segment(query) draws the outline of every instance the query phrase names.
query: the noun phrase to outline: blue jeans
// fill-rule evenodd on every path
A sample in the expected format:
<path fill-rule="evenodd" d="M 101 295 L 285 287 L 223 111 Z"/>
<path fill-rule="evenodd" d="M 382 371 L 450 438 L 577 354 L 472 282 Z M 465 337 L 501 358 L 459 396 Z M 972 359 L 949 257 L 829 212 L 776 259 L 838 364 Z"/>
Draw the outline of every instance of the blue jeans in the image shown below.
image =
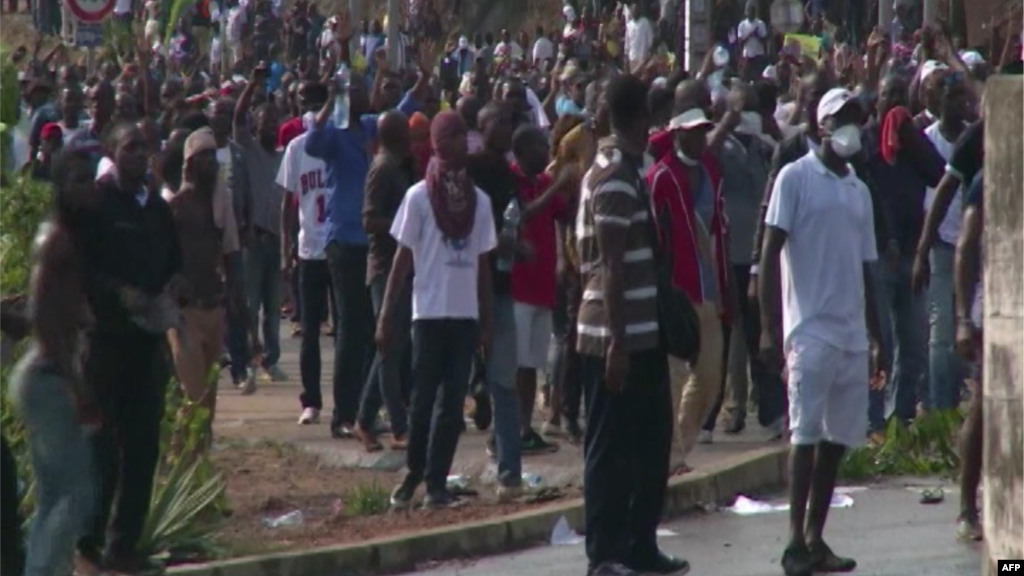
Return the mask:
<path fill-rule="evenodd" d="M 917 400 L 926 402 L 927 396 L 926 382 L 929 368 L 926 358 L 925 334 L 927 330 L 925 300 L 922 296 L 914 294 L 911 285 L 912 257 L 902 257 L 896 272 L 880 260 L 874 267 L 876 286 L 876 301 L 878 305 L 883 339 L 882 345 L 892 363 L 884 368 L 889 377 L 884 390 L 872 392 L 869 419 L 872 430 L 881 430 L 886 418 L 896 417 L 905 423 L 915 416 Z"/>
<path fill-rule="evenodd" d="M 517 358 L 516 332 L 513 302 L 509 294 L 495 294 L 492 317 L 492 339 L 486 354 L 486 369 L 488 388 L 492 398 L 494 432 L 499 483 L 506 486 L 520 486 L 522 473 L 521 452 L 521 427 L 516 384 Z"/>
<path fill-rule="evenodd" d="M 412 327 L 413 364 L 414 382 L 410 402 L 407 462 L 408 473 L 403 485 L 413 489 L 425 480 L 428 494 L 436 494 L 445 490 L 448 475 L 452 465 L 463 425 L 463 408 L 468 386 L 473 357 L 479 339 L 478 322 L 473 319 L 428 319 L 414 321 Z"/>
<path fill-rule="evenodd" d="M 929 259 L 931 274 L 928 290 L 928 303 L 930 334 L 929 343 L 929 361 L 930 373 L 929 388 L 930 402 L 926 402 L 927 408 L 940 410 L 956 408 L 959 404 L 960 396 L 960 386 L 967 369 L 954 352 L 955 318 L 953 294 L 953 267 L 955 247 L 940 241 L 935 244 L 930 253 Z"/>
<path fill-rule="evenodd" d="M 395 298 L 392 313 L 390 331 L 391 337 L 384 354 L 377 350 L 361 399 L 358 420 L 360 427 L 365 430 L 372 430 L 382 402 L 386 405 L 391 421 L 392 433 L 396 436 L 404 436 L 407 432 L 408 427 L 406 407 L 407 400 L 403 392 L 403 382 L 404 368 L 411 346 L 411 324 L 412 318 L 411 277 L 403 285 L 403 292 Z M 378 319 L 383 305 L 388 275 L 380 273 L 370 284 L 371 295 L 375 315 Z"/>
<path fill-rule="evenodd" d="M 342 244 L 332 240 L 326 247 L 327 260 L 336 308 L 334 375 L 333 383 L 335 403 L 332 426 L 351 425 L 355 423 L 361 396 L 375 352 L 372 304 L 365 282 L 368 248 L 364 245 Z M 308 301 L 303 304 L 308 307 Z"/>
<path fill-rule="evenodd" d="M 36 507 L 28 537 L 25 576 L 49 576 L 72 573 L 73 554 L 77 540 L 86 533 L 97 505 L 98 489 L 90 442 L 79 422 L 69 380 L 55 373 L 51 366 L 41 363 L 34 349 L 20 362 L 12 379 L 11 398 L 27 430 L 33 471 L 36 482 Z"/>
<path fill-rule="evenodd" d="M 263 367 L 267 368 L 276 365 L 280 357 L 280 324 L 282 279 L 281 272 L 281 251 L 280 240 L 277 236 L 257 231 L 253 242 L 245 251 L 245 279 L 246 295 L 252 327 L 259 326 L 261 310 L 262 314 L 262 336 L 264 352 Z"/>

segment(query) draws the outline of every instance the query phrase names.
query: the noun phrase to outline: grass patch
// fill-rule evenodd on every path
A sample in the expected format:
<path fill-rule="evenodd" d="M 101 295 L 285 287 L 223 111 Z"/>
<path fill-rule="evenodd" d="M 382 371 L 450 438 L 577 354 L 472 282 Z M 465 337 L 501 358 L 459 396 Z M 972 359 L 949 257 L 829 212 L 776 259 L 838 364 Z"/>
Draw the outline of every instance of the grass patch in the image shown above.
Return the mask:
<path fill-rule="evenodd" d="M 850 481 L 859 481 L 886 476 L 900 476 L 904 475 L 919 476 L 931 475 L 952 476 L 958 470 L 960 461 L 957 446 L 957 435 L 963 420 L 963 414 L 958 410 L 931 412 L 914 420 L 908 427 L 894 419 L 890 421 L 881 440 L 849 452 L 842 463 L 839 472 L 840 478 Z"/>
<path fill-rule="evenodd" d="M 351 516 L 369 516 L 382 514 L 388 511 L 390 507 L 390 491 L 378 482 L 359 485 L 347 491 L 342 497 L 344 515 Z"/>

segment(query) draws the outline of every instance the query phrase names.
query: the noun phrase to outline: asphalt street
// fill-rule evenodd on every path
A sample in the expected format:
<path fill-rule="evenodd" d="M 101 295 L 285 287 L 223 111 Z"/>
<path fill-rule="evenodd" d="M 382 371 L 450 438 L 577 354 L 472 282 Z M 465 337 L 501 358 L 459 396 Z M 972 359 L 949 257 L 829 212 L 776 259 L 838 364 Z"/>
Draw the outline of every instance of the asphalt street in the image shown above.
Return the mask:
<path fill-rule="evenodd" d="M 850 494 L 854 501 L 853 507 L 831 510 L 825 538 L 838 554 L 855 558 L 860 563 L 854 574 L 858 576 L 977 576 L 980 572 L 980 546 L 957 543 L 955 536 L 955 519 L 957 512 L 956 486 L 945 485 L 945 501 L 935 505 L 920 505 L 919 494 L 908 487 L 909 480 L 893 480 Z M 662 526 L 677 535 L 658 538 L 666 552 L 689 559 L 693 576 L 778 576 L 782 574 L 779 561 L 786 540 L 787 512 L 774 512 L 742 517 L 725 510 L 706 514 L 695 514 Z M 509 555 L 470 561 L 454 562 L 425 567 L 414 573 L 423 576 L 568 576 L 585 574 L 585 556 L 582 544 L 541 547 Z M 774 502 L 784 499 L 784 494 L 762 499 Z"/>

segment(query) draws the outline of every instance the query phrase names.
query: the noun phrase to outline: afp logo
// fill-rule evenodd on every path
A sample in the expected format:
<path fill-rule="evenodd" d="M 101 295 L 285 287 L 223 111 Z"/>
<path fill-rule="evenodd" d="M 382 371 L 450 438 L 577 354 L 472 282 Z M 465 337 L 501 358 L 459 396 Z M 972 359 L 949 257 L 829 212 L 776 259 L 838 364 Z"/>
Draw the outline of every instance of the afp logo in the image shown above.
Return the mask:
<path fill-rule="evenodd" d="M 998 560 L 997 562 L 998 574 L 1024 574 L 1024 560 Z"/>

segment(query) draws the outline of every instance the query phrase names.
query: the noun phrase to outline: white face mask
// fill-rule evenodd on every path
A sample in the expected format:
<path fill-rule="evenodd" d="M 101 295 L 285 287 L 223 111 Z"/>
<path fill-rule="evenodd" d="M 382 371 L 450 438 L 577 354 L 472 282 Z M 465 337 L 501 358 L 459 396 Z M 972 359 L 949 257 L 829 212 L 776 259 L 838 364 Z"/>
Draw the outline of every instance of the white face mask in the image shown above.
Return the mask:
<path fill-rule="evenodd" d="M 737 133 L 755 136 L 760 136 L 763 132 L 763 123 L 761 115 L 757 112 L 743 111 L 740 116 L 740 122 L 736 129 Z"/>
<path fill-rule="evenodd" d="M 843 159 L 848 159 L 862 150 L 861 133 L 859 126 L 850 124 L 838 128 L 831 136 L 831 147 L 836 154 Z"/>
<path fill-rule="evenodd" d="M 676 149 L 677 156 L 684 165 L 691 167 L 698 166 L 699 160 L 691 158 L 681 151 L 681 150 Z"/>

